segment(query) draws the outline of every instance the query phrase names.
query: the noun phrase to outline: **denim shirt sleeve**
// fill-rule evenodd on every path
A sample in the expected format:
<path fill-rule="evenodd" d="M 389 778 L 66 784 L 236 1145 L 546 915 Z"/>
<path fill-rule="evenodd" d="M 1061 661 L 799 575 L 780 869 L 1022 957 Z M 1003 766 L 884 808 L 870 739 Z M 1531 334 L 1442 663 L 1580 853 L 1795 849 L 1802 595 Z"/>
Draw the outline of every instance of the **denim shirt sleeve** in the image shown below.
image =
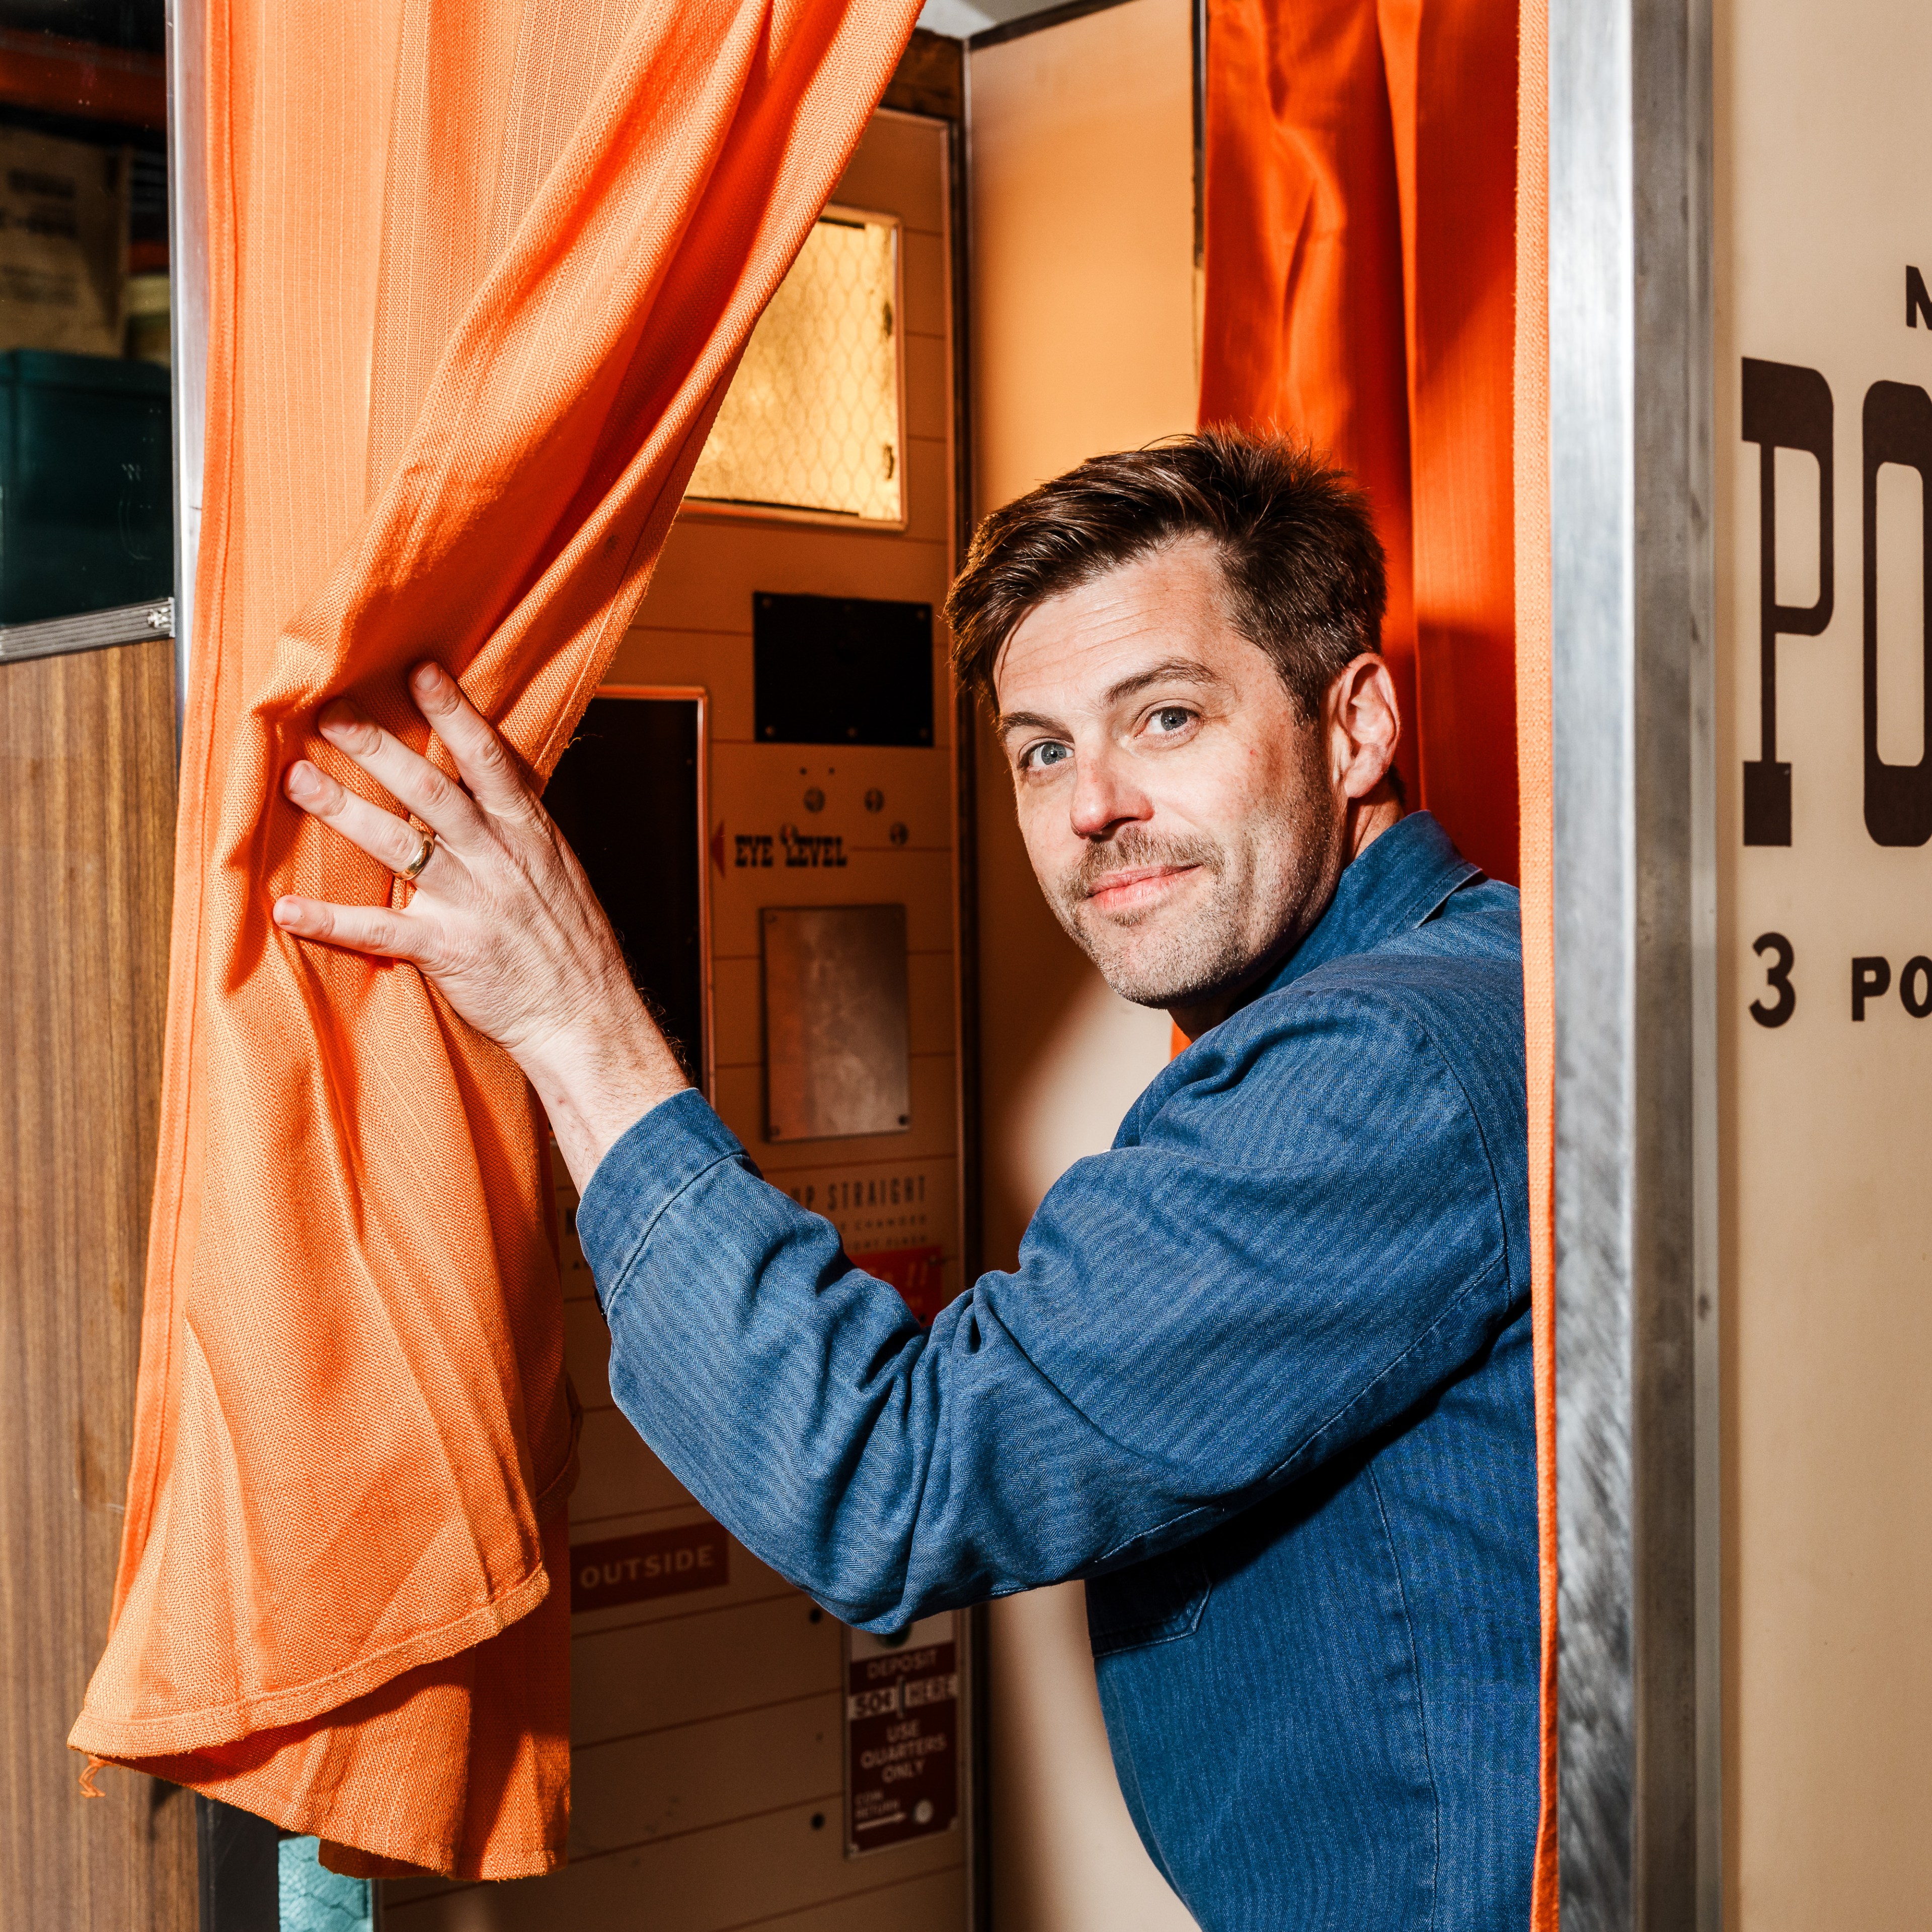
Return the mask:
<path fill-rule="evenodd" d="M 670 1469 L 742 1544 L 848 1622 L 888 1630 L 927 1612 L 1118 1566 L 1180 1543 L 1401 1415 L 1479 1353 L 1516 1302 L 1498 1180 L 1476 1108 L 1426 1028 L 1391 1000 L 1347 990 L 1275 994 L 1217 1029 L 1156 1080 L 1108 1153 L 1077 1162 L 1048 1195 L 1027 1233 L 1016 1273 L 988 1273 L 922 1330 L 893 1291 L 848 1261 L 834 1228 L 761 1180 L 736 1138 L 694 1092 L 654 1108 L 610 1150 L 584 1196 L 578 1228 L 611 1330 L 614 1399 Z"/>

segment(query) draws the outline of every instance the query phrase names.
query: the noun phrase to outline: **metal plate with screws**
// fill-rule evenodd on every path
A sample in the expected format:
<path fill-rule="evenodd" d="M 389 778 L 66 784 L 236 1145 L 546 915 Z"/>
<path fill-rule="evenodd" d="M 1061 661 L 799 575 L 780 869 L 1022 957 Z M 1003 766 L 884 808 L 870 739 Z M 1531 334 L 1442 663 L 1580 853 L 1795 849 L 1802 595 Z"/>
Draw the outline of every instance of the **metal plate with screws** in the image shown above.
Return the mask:
<path fill-rule="evenodd" d="M 774 1142 L 904 1132 L 910 1128 L 909 1010 L 906 910 L 901 904 L 766 909 L 761 912 L 766 1067 L 766 1140 Z"/>

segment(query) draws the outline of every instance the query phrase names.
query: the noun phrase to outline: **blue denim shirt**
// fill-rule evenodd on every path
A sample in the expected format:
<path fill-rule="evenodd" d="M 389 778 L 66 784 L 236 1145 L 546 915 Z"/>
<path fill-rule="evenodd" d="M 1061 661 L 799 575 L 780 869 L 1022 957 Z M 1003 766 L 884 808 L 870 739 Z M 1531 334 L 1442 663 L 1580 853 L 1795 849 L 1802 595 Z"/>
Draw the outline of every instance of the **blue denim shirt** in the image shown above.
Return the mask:
<path fill-rule="evenodd" d="M 610 1150 L 584 1196 L 578 1227 L 612 1332 L 611 1385 L 617 1402 L 670 1469 L 742 1544 L 848 1622 L 883 1630 L 927 1612 L 1083 1576 L 1103 1707 L 1124 1793 L 1149 1852 L 1205 1928 L 1523 1928 L 1538 1802 L 1538 1598 L 1521 974 L 1516 896 L 1460 860 L 1432 818 L 1412 814 L 1346 868 L 1328 910 L 1266 990 L 1164 1069 L 1130 1112 L 1109 1153 L 1076 1162 L 1041 1204 L 1012 1273 L 988 1273 L 922 1330 L 893 1292 L 850 1263 L 832 1226 L 761 1181 L 737 1141 L 695 1093 L 654 1108 Z"/>

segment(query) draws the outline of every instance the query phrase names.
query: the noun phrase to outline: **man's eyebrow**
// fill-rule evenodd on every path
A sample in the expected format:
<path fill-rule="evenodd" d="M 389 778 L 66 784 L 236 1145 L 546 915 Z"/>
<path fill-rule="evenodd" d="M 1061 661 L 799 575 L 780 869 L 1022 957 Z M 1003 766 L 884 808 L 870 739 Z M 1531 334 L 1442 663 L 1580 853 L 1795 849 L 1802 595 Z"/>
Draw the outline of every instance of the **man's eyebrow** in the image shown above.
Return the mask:
<path fill-rule="evenodd" d="M 1176 682 L 1201 686 L 1221 686 L 1224 681 L 1209 668 L 1197 661 L 1173 657 L 1118 681 L 1106 692 L 1104 701 L 1110 705 L 1123 700 L 1155 684 Z"/>
<path fill-rule="evenodd" d="M 1223 686 L 1225 681 L 1207 667 L 1190 658 L 1171 658 L 1119 680 L 1103 694 L 1102 703 L 1111 706 L 1151 686 L 1162 683 L 1181 683 L 1202 686 Z M 1060 733 L 1066 728 L 1060 722 L 1039 713 L 1019 711 L 998 714 L 994 722 L 995 735 L 1003 736 L 1016 729 L 1036 729 Z"/>

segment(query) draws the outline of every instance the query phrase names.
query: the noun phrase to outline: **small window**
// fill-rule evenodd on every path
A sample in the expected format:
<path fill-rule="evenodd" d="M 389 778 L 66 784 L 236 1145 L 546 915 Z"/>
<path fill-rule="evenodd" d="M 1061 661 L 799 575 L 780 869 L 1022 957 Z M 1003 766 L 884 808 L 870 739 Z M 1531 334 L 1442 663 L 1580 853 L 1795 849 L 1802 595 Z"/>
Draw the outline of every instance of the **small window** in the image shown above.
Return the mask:
<path fill-rule="evenodd" d="M 686 491 L 703 503 L 899 524 L 904 518 L 898 335 L 898 224 L 893 218 L 831 209 L 820 219 L 756 327 Z"/>

